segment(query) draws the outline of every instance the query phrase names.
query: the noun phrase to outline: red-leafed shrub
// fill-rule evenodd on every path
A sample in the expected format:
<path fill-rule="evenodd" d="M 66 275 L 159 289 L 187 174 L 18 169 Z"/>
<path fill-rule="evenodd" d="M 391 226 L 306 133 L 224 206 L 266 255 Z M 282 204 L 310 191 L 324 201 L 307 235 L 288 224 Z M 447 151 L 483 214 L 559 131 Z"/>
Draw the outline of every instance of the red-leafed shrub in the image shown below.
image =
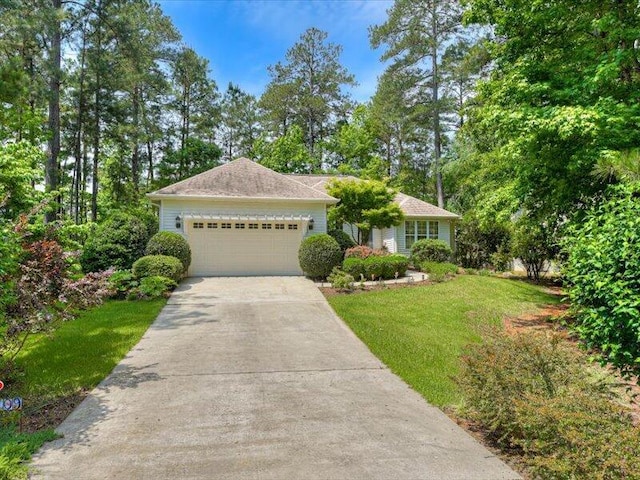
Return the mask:
<path fill-rule="evenodd" d="M 360 245 L 347 249 L 345 252 L 345 258 L 359 258 L 363 259 L 372 256 L 386 256 L 390 254 L 387 251 L 379 249 L 373 249 L 367 246 Z"/>

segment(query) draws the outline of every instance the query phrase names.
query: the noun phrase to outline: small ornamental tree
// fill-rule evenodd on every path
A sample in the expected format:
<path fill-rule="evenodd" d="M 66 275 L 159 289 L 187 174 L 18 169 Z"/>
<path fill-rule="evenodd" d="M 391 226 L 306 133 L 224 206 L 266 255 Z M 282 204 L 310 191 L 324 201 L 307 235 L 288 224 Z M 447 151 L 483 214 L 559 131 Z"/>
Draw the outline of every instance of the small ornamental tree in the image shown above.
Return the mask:
<path fill-rule="evenodd" d="M 347 179 L 343 180 L 334 180 L 328 184 L 327 191 L 331 196 L 341 199 L 339 203 L 329 211 L 329 220 L 338 225 L 346 223 L 352 225 L 358 229 L 352 236 L 358 245 L 364 245 L 368 243 L 370 235 L 372 229 L 376 228 L 380 229 L 398 225 L 403 221 L 404 217 L 403 213 L 399 206 L 393 202 L 395 192 L 381 182 Z"/>
<path fill-rule="evenodd" d="M 640 373 L 640 182 L 632 185 L 612 187 L 609 192 L 609 198 L 593 207 L 582 220 L 569 229 L 565 246 L 568 256 L 564 270 L 572 308 L 576 316 L 576 331 L 589 347 L 594 347 L 601 351 L 604 359 L 620 369 L 623 373 L 636 375 Z"/>

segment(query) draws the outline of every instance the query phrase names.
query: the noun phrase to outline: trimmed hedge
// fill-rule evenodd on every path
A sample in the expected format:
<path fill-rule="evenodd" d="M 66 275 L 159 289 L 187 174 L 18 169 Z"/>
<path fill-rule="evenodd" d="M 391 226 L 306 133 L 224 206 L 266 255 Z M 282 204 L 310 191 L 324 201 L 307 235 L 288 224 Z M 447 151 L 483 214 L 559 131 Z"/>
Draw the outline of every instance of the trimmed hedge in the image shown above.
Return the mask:
<path fill-rule="evenodd" d="M 303 240 L 299 249 L 298 255 L 300 266 L 303 271 L 308 277 L 316 279 L 324 279 L 331 273 L 334 267 L 339 266 L 343 256 L 343 253 L 338 243 L 334 238 L 327 234 L 317 234 Z"/>
<path fill-rule="evenodd" d="M 139 279 L 154 276 L 160 276 L 169 278 L 177 282 L 182 278 L 183 272 L 183 265 L 181 261 L 175 257 L 163 255 L 148 255 L 137 260 L 132 267 L 132 272 L 135 277 Z"/>
<path fill-rule="evenodd" d="M 386 279 L 392 279 L 396 278 L 396 272 L 400 278 L 405 275 L 409 262 L 407 258 L 400 254 L 395 254 L 391 255 L 379 256 L 373 255 L 365 258 L 351 257 L 344 260 L 342 270 L 357 279 L 361 279 L 363 275 L 365 280 Z"/>
<path fill-rule="evenodd" d="M 441 240 L 423 239 L 415 242 L 411 247 L 411 262 L 416 266 L 420 265 L 424 262 L 428 261 L 441 263 L 450 261 L 452 255 L 452 251 L 449 245 L 445 242 Z"/>
<path fill-rule="evenodd" d="M 149 241 L 146 246 L 145 255 L 163 255 L 172 256 L 178 258 L 183 265 L 185 273 L 191 264 L 191 252 L 189 244 L 182 235 L 174 232 L 163 231 L 155 234 Z"/>

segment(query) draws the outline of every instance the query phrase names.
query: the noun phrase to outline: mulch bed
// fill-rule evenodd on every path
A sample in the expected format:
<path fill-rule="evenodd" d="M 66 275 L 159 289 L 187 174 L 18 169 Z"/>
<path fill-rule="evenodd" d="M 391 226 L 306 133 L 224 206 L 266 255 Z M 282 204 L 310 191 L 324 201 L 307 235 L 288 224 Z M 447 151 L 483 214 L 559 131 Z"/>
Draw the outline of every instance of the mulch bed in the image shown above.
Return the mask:
<path fill-rule="evenodd" d="M 31 433 L 50 428 L 56 428 L 84 399 L 88 395 L 89 391 L 81 391 L 74 394 L 49 400 L 34 408 L 24 409 L 20 423 L 20 430 L 24 432 Z"/>

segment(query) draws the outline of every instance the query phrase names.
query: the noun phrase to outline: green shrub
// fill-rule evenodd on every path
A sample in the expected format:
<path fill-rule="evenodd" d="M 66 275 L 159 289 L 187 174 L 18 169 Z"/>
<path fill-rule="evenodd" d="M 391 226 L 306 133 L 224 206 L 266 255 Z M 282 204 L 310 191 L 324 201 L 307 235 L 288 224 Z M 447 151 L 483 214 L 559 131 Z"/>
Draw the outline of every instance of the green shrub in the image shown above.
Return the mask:
<path fill-rule="evenodd" d="M 516 224 L 512 238 L 511 245 L 511 251 L 514 257 L 520 259 L 525 267 L 528 278 L 537 281 L 545 273 L 550 261 L 557 255 L 555 242 L 556 234 L 550 226 L 543 222 L 537 222 L 526 217 L 522 217 Z"/>
<path fill-rule="evenodd" d="M 157 233 L 151 238 L 147 244 L 145 252 L 146 255 L 164 255 L 176 257 L 182 262 L 185 273 L 191 264 L 191 250 L 189 244 L 183 236 L 174 232 L 163 231 Z"/>
<path fill-rule="evenodd" d="M 337 241 L 327 234 L 317 234 L 303 240 L 299 249 L 298 255 L 300 266 L 304 273 L 309 277 L 317 279 L 324 279 L 329 275 L 334 267 L 339 266 L 342 259 L 342 251 Z"/>
<path fill-rule="evenodd" d="M 331 273 L 327 279 L 331 283 L 333 288 L 340 290 L 353 290 L 354 278 L 353 276 L 341 270 L 335 266 Z"/>
<path fill-rule="evenodd" d="M 565 247 L 568 253 L 564 274 L 567 281 L 569 297 L 576 320 L 575 329 L 579 336 L 586 342 L 588 347 L 599 349 L 603 355 L 603 359 L 610 362 L 626 374 L 640 374 L 640 313 L 638 292 L 640 287 L 640 184 L 614 187 L 609 191 L 609 199 L 601 202 L 587 213 L 586 217 L 567 231 L 569 239 Z"/>
<path fill-rule="evenodd" d="M 415 242 L 411 247 L 411 261 L 413 265 L 420 265 L 424 262 L 428 261 L 435 262 L 448 262 L 452 256 L 452 251 L 449 245 L 445 242 L 441 240 L 423 239 Z"/>
<path fill-rule="evenodd" d="M 335 229 L 328 232 L 328 234 L 336 240 L 340 246 L 342 252 L 345 253 L 347 249 L 354 247 L 356 244 L 349 234 L 342 230 L 338 229 Z"/>
<path fill-rule="evenodd" d="M 127 297 L 130 299 L 152 299 L 166 296 L 177 287 L 177 283 L 173 280 L 164 276 L 153 275 L 141 279 L 138 287 L 132 289 Z"/>
<path fill-rule="evenodd" d="M 613 398 L 602 374 L 596 374 L 584 355 L 559 336 L 528 332 L 524 334 L 510 335 L 500 332 L 494 332 L 485 337 L 484 342 L 467 347 L 458 381 L 465 400 L 466 415 L 484 426 L 496 442 L 504 448 L 518 449 L 536 478 L 564 479 L 583 478 L 614 479 L 640 478 L 640 460 L 636 452 L 640 439 L 640 428 L 633 425 L 631 417 Z"/>
<path fill-rule="evenodd" d="M 432 262 L 428 261 L 420 263 L 420 270 L 429 274 L 429 279 L 433 282 L 439 283 L 444 281 L 454 276 L 457 272 L 457 266 L 451 263 L 446 263 Z"/>
<path fill-rule="evenodd" d="M 360 279 L 364 276 L 364 280 L 389 279 L 396 278 L 396 272 L 398 278 L 404 276 L 408 267 L 408 259 L 404 256 L 397 253 L 392 255 L 378 256 L 371 256 L 364 258 L 353 257 L 345 258 L 343 265 L 343 270 L 355 278 Z"/>
<path fill-rule="evenodd" d="M 175 257 L 163 255 L 150 255 L 139 258 L 133 265 L 132 272 L 136 279 L 141 279 L 152 276 L 161 276 L 169 278 L 177 282 L 182 278 L 183 272 L 183 264 Z"/>
<path fill-rule="evenodd" d="M 490 264 L 495 270 L 499 272 L 504 272 L 512 270 L 512 258 L 510 254 L 499 251 L 490 255 Z"/>
<path fill-rule="evenodd" d="M 126 299 L 130 291 L 138 286 L 139 282 L 130 270 L 121 270 L 113 273 L 109 278 L 109 282 L 114 292 L 113 297 L 119 299 Z"/>
<path fill-rule="evenodd" d="M 80 258 L 80 262 L 85 273 L 105 270 L 111 267 L 118 269 L 130 269 L 134 261 L 143 256 L 146 245 L 153 232 L 149 231 L 147 224 L 142 220 L 132 215 L 120 212 L 113 215 L 95 229 L 86 242 Z"/>

